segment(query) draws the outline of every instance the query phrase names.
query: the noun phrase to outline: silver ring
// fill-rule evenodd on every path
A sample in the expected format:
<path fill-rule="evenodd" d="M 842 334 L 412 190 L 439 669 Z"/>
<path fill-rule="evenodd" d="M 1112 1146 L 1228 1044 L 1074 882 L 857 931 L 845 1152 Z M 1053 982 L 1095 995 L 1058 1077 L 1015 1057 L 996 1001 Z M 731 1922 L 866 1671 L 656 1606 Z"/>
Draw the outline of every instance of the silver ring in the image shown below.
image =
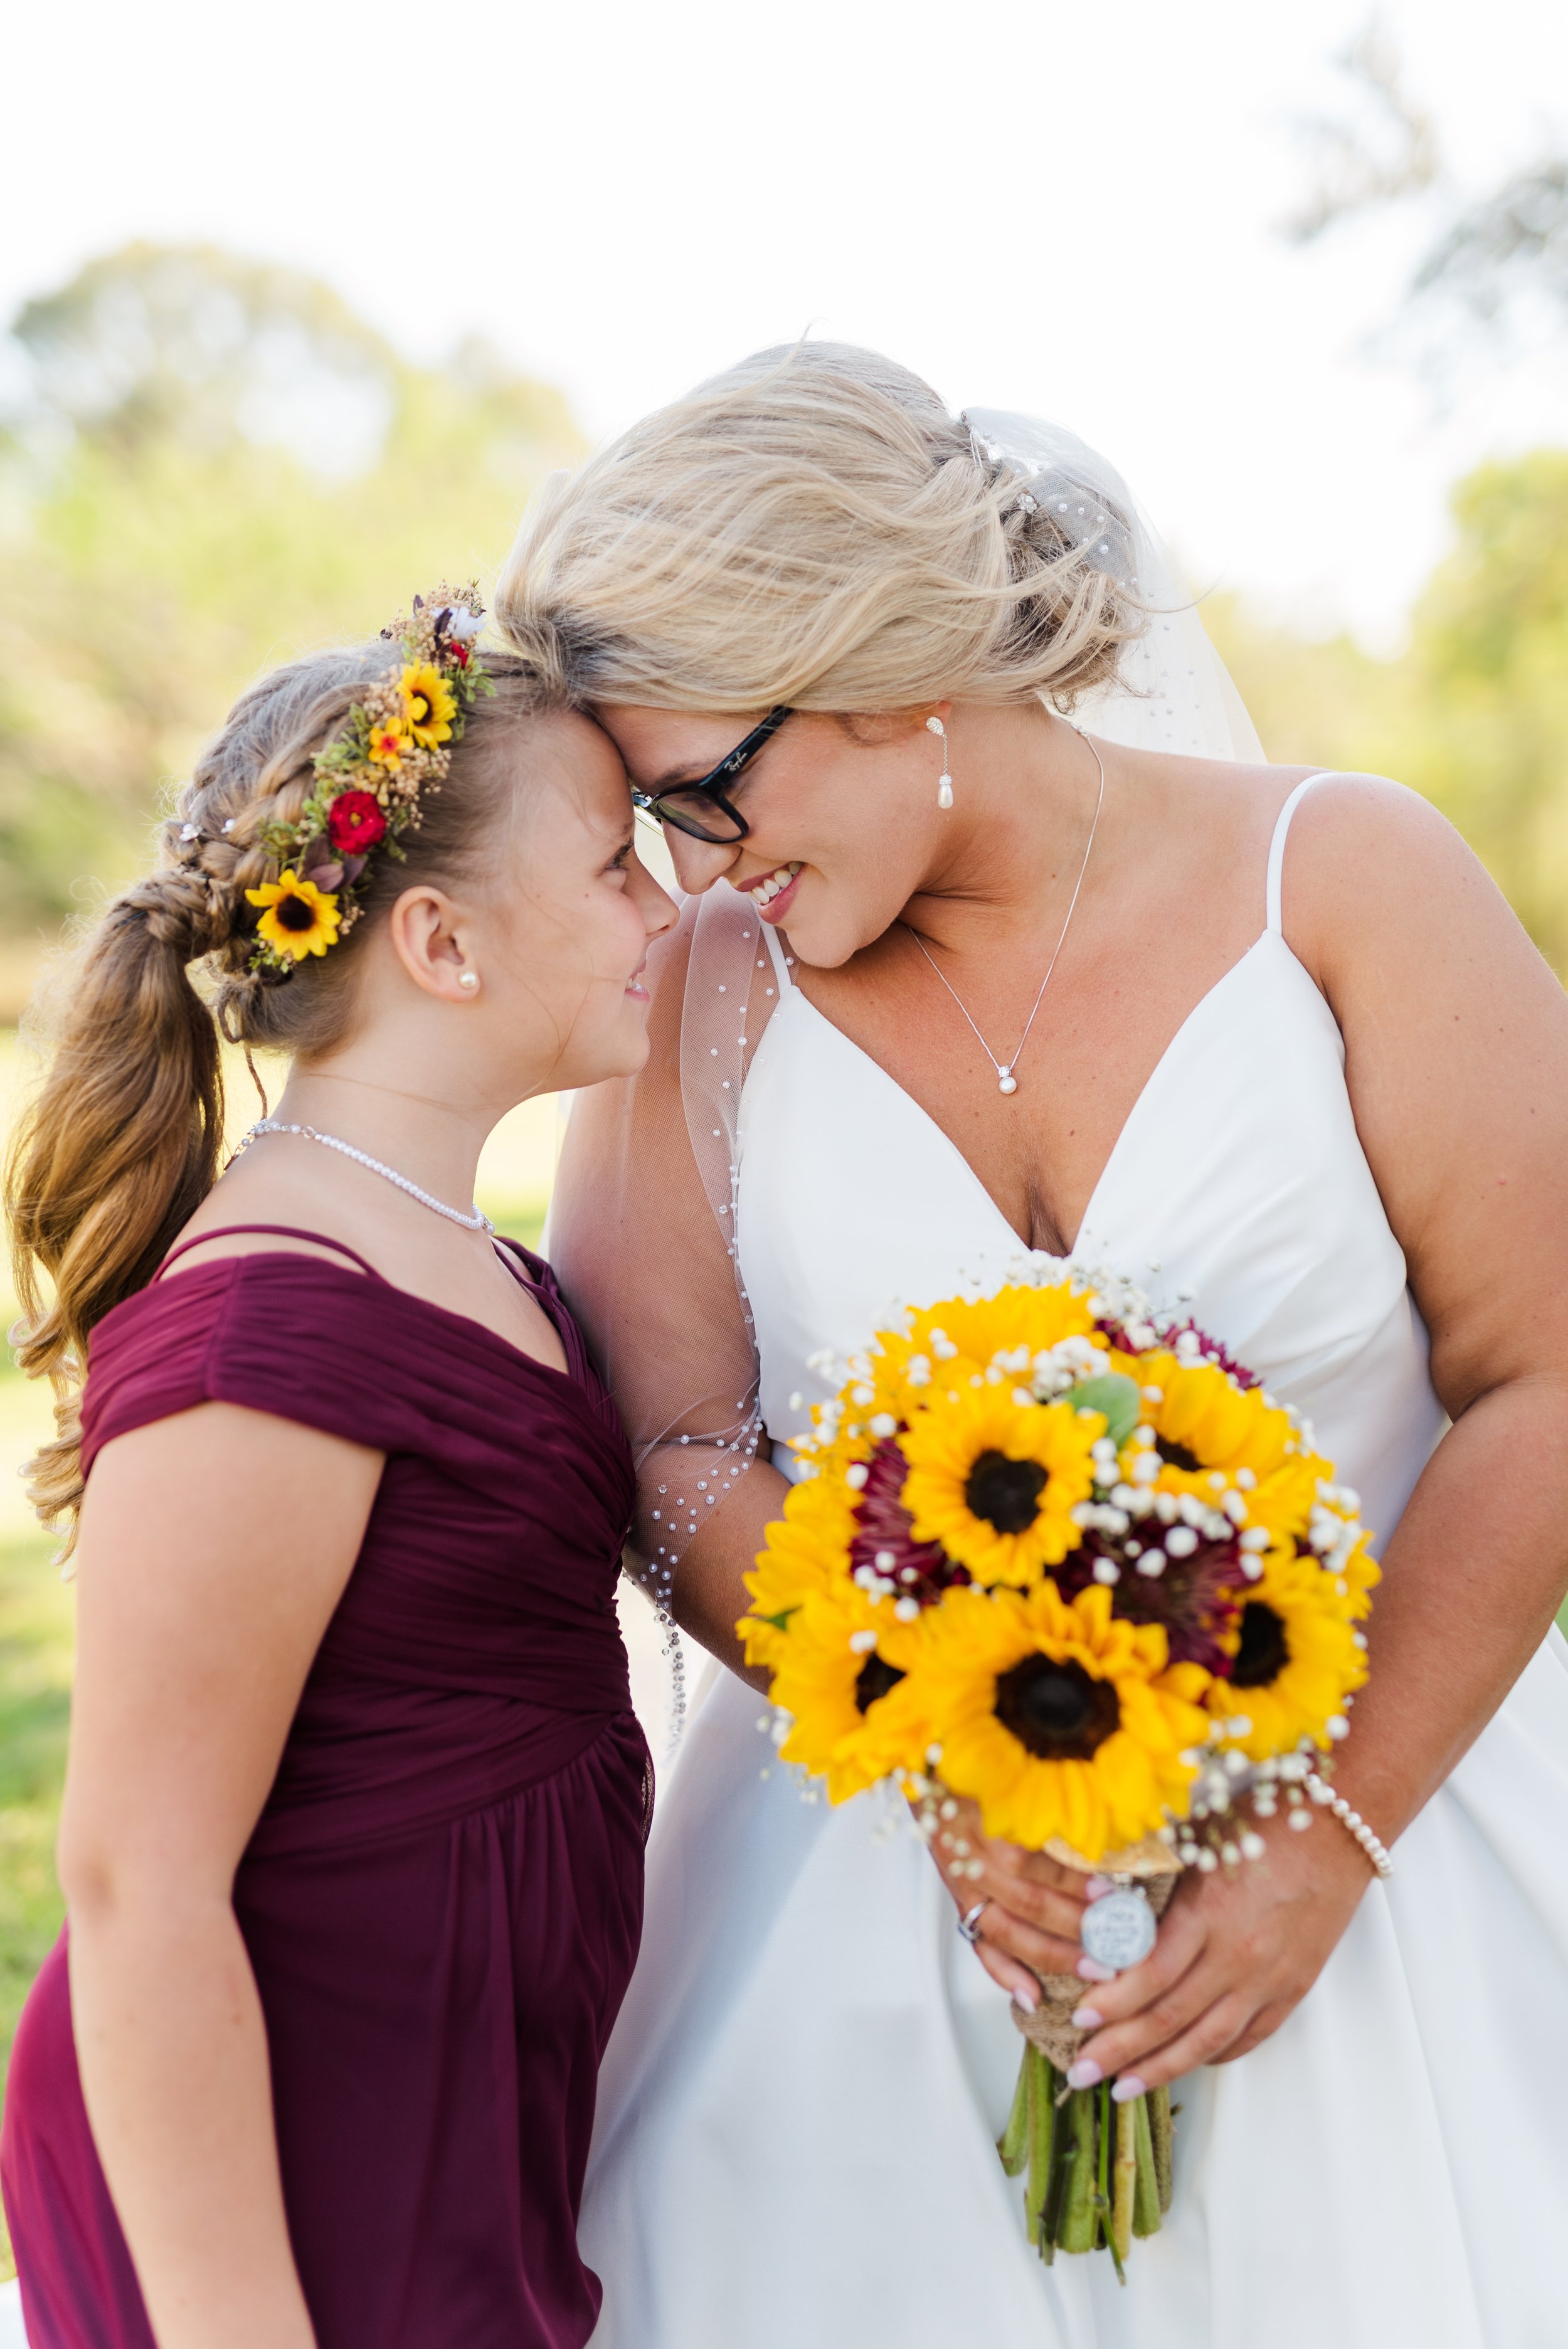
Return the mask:
<path fill-rule="evenodd" d="M 956 1922 L 956 1929 L 961 1938 L 972 1946 L 980 1940 L 979 1920 L 984 1910 L 991 1903 L 988 1896 L 977 1903 Z"/>

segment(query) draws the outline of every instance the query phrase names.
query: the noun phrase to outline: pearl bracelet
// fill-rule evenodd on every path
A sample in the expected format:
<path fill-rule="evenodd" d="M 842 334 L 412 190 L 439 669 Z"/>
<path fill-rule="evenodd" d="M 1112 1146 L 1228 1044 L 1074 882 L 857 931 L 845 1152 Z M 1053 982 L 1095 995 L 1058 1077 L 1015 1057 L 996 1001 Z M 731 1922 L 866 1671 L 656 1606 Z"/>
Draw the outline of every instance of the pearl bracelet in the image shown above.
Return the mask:
<path fill-rule="evenodd" d="M 1308 1772 L 1305 1784 L 1314 1802 L 1329 1809 L 1358 1843 L 1379 1878 L 1386 1881 L 1391 1878 L 1393 1869 L 1390 1855 L 1377 1836 L 1349 1803 L 1315 1772 Z"/>

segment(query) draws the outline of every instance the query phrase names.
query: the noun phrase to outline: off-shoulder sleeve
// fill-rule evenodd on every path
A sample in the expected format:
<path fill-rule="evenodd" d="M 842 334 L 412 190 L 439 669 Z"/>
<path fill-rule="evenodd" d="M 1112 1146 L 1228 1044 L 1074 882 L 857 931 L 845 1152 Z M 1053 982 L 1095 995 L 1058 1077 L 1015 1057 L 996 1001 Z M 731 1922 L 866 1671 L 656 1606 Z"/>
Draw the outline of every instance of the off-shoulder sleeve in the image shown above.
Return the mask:
<path fill-rule="evenodd" d="M 427 1448 L 430 1426 L 419 1397 L 429 1382 L 407 1362 L 407 1349 L 390 1346 L 388 1322 L 399 1293 L 379 1281 L 308 1255 L 280 1252 L 231 1257 L 171 1273 L 115 1308 L 92 1332 L 82 1414 L 84 1474 L 104 1445 L 117 1436 L 208 1402 L 226 1402 L 271 1413 L 382 1452 Z"/>

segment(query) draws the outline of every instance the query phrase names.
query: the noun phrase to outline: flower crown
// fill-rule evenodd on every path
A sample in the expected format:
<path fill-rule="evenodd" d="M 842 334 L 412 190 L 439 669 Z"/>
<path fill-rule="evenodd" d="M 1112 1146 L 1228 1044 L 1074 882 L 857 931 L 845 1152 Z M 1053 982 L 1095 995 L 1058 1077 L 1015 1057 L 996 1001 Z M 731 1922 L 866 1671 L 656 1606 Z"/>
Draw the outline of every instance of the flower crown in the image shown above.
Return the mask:
<path fill-rule="evenodd" d="M 494 691 L 472 647 L 485 619 L 476 584 L 455 594 L 443 585 L 428 598 L 415 596 L 409 618 L 399 617 L 381 635 L 398 645 L 400 656 L 350 711 L 346 729 L 314 759 L 315 786 L 294 821 L 263 825 L 258 837 L 281 867 L 277 880 L 244 892 L 249 903 L 263 909 L 248 966 L 253 972 L 286 979 L 306 956 L 322 956 L 352 926 L 359 910 L 356 892 L 371 854 L 378 849 L 401 861 L 400 835 L 420 824 L 422 793 L 439 790 L 475 699 Z"/>

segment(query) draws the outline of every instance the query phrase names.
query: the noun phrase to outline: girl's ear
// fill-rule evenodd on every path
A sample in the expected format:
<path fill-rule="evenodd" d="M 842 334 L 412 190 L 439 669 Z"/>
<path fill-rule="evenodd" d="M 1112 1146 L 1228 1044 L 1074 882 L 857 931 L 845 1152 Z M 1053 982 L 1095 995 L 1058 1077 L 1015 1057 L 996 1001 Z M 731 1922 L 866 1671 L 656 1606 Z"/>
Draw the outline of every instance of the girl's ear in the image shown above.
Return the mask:
<path fill-rule="evenodd" d="M 464 919 L 443 892 L 426 884 L 403 892 L 390 909 L 387 926 L 392 948 L 405 972 L 421 990 L 443 1001 L 463 1004 L 472 1000 L 478 990 L 465 941 Z"/>

